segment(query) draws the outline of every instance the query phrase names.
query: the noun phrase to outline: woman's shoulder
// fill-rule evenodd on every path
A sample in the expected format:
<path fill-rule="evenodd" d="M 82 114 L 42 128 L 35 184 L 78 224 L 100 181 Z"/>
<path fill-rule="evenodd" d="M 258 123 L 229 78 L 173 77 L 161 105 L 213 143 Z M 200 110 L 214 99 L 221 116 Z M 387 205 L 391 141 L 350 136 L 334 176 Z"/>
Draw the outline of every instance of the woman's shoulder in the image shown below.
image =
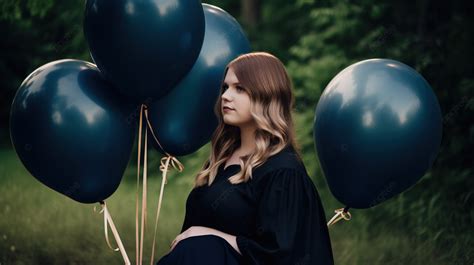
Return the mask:
<path fill-rule="evenodd" d="M 277 172 L 297 172 L 302 174 L 306 174 L 306 170 L 304 165 L 294 147 L 289 145 L 276 154 L 270 157 L 261 165 L 253 170 L 253 179 L 260 179 Z"/>
<path fill-rule="evenodd" d="M 260 200 L 261 196 L 269 193 L 294 190 L 298 189 L 302 193 L 314 193 L 315 188 L 314 184 L 309 176 L 305 167 L 295 150 L 290 147 L 285 152 L 281 152 L 269 158 L 263 166 L 254 171 L 252 178 L 251 186 L 258 200 Z M 292 196 L 301 196 L 296 194 L 292 194 Z"/>

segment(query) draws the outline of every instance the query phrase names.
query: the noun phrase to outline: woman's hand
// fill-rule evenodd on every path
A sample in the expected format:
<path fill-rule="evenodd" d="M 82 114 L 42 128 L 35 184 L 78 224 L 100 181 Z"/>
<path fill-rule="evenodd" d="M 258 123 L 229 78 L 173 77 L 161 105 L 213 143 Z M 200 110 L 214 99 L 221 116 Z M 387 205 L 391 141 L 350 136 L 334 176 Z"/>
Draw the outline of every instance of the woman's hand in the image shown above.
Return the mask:
<path fill-rule="evenodd" d="M 170 251 L 171 253 L 174 248 L 180 241 L 190 237 L 210 234 L 213 235 L 217 235 L 217 230 L 211 228 L 200 226 L 192 226 L 177 236 L 176 237 L 171 244 L 169 253 Z"/>

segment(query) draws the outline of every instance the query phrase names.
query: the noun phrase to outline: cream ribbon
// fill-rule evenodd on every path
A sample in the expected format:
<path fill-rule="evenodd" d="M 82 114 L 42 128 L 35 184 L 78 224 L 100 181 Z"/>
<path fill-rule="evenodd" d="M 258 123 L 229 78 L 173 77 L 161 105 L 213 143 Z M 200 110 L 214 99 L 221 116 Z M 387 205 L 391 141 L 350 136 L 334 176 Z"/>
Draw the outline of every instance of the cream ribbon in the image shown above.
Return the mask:
<path fill-rule="evenodd" d="M 335 210 L 335 212 L 336 214 L 331 218 L 327 224 L 328 228 L 329 227 L 333 225 L 342 219 L 348 221 L 351 219 L 351 215 L 350 212 L 348 212 L 349 207 L 345 207 L 347 208 L 340 208 Z"/>
<path fill-rule="evenodd" d="M 147 212 L 147 157 L 148 127 L 156 142 L 162 150 L 164 150 L 158 140 L 154 132 L 148 117 L 148 107 L 143 103 L 140 108 L 138 146 L 137 169 L 136 211 L 135 221 L 136 227 L 136 264 L 142 265 L 143 259 L 143 244 L 145 232 Z M 167 173 L 169 170 L 170 162 L 172 167 L 180 172 L 184 171 L 184 167 L 178 159 L 165 151 L 166 156 L 161 159 L 159 168 L 162 173 L 162 179 L 160 192 L 157 206 L 152 249 L 150 264 L 153 265 L 154 253 L 155 253 L 156 235 L 164 189 L 164 185 L 167 184 Z M 102 208 L 100 212 L 104 214 L 105 239 L 109 248 L 115 251 L 120 251 L 126 265 L 130 265 L 130 262 L 115 226 L 106 205 L 105 201 L 101 201 L 100 204 Z M 143 182 L 141 202 L 141 218 L 139 222 L 139 204 L 140 176 L 141 154 L 143 119 L 143 113 L 146 120 L 144 143 L 143 146 L 144 150 L 143 165 Z M 119 248 L 113 248 L 110 243 L 108 235 L 108 228 L 109 224 Z M 96 207 L 94 207 L 94 211 L 96 211 Z"/>
<path fill-rule="evenodd" d="M 105 201 L 103 201 L 99 202 L 102 210 L 98 213 L 103 213 L 104 217 L 104 225 L 105 237 L 107 244 L 109 248 L 115 251 L 119 251 L 120 249 L 121 254 L 126 265 L 130 265 L 131 264 L 121 240 L 117 230 L 115 226 L 111 216 L 106 205 Z M 118 248 L 113 248 L 109 240 L 108 233 L 108 226 L 109 224 L 111 229 L 118 246 Z M 94 211 L 96 211 L 96 207 L 94 205 Z"/>
<path fill-rule="evenodd" d="M 139 130 L 138 158 L 137 175 L 136 209 L 136 258 L 137 264 L 142 265 L 143 257 L 143 240 L 146 223 L 147 199 L 147 142 L 148 140 L 147 135 L 148 127 L 154 139 L 161 149 L 164 150 L 157 138 L 154 132 L 148 117 L 148 107 L 144 104 L 142 104 L 140 109 Z M 157 206 L 153 239 L 152 251 L 151 255 L 150 264 L 153 265 L 154 253 L 155 253 L 156 235 L 158 224 L 164 189 L 164 185 L 167 184 L 167 173 L 169 170 L 170 162 L 173 167 L 180 172 L 184 171 L 184 167 L 178 159 L 165 151 L 166 156 L 160 160 L 160 170 L 162 173 L 162 179 L 159 200 Z M 140 168 L 141 160 L 141 143 L 143 120 L 143 116 L 145 116 L 146 122 L 145 130 L 144 153 L 144 159 L 143 180 L 141 225 L 140 236 L 139 235 L 138 217 L 139 213 L 138 207 L 139 203 Z"/>

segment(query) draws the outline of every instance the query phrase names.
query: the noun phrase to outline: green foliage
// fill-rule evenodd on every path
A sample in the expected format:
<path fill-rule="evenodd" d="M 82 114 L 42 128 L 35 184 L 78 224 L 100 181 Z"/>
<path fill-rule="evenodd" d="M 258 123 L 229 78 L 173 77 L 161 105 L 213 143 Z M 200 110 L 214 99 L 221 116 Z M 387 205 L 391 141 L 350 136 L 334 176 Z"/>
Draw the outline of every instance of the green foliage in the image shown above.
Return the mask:
<path fill-rule="evenodd" d="M 82 25 L 84 1 L 65 1 L 39 0 L 17 1 L 8 0 L 0 2 L 0 34 L 2 38 L 0 45 L 0 78 L 1 82 L 0 89 L 0 146 L 9 144 L 7 131 L 9 110 L 15 94 L 22 81 L 33 71 L 42 65 L 52 61 L 67 58 L 81 59 L 91 61 L 86 43 L 83 34 Z"/>
<path fill-rule="evenodd" d="M 43 18 L 50 10 L 53 6 L 54 2 L 53 0 L 33 0 L 21 1 L 5 0 L 0 3 L 0 9 L 3 11 L 0 15 L 0 19 L 5 20 L 16 20 L 25 19 L 29 17 L 34 17 Z"/>

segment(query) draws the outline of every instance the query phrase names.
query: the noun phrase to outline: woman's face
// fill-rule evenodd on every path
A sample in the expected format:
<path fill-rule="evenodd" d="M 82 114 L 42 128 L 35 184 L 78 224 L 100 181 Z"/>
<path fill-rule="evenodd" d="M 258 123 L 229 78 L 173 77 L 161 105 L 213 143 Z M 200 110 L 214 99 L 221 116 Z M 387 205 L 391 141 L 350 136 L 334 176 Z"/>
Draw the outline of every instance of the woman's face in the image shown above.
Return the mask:
<path fill-rule="evenodd" d="M 241 86 L 232 68 L 229 68 L 226 74 L 223 85 L 224 87 L 223 93 L 221 97 L 221 103 L 223 119 L 226 124 L 243 128 L 249 125 L 253 124 L 253 119 L 250 113 L 250 105 L 251 101 L 249 96 L 247 92 Z"/>

